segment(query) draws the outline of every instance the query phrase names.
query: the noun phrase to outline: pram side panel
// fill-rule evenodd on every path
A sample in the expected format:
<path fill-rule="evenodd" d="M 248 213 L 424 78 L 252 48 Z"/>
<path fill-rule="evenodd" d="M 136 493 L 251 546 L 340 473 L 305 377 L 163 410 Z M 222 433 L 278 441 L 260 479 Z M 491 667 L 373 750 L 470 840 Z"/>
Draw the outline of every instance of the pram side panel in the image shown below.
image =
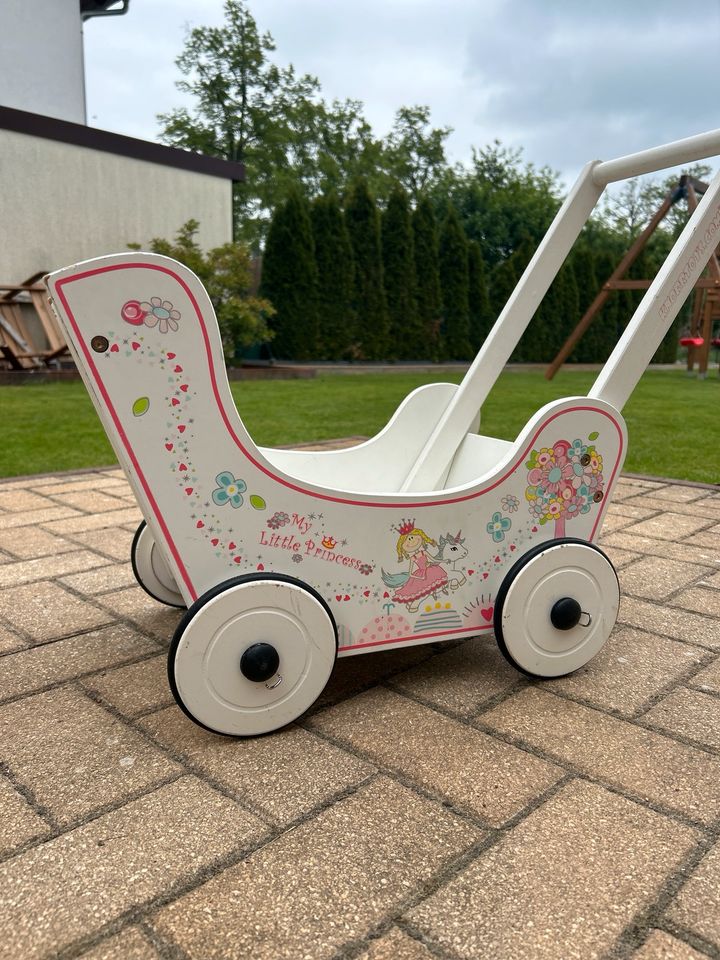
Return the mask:
<path fill-rule="evenodd" d="M 254 446 L 235 411 L 226 381 L 220 340 L 209 303 L 172 265 L 136 263 L 130 255 L 107 265 L 61 272 L 50 280 L 50 288 L 97 407 L 135 491 L 142 511 L 188 602 L 234 575 L 267 571 L 287 574 L 311 585 L 327 600 L 339 627 L 341 656 L 471 635 L 492 629 L 494 599 L 507 570 L 531 545 L 562 536 L 595 540 L 625 453 L 625 427 L 610 405 L 577 397 L 557 402 L 536 413 L 504 461 L 472 484 L 428 494 L 352 494 L 294 479 L 271 465 Z"/>

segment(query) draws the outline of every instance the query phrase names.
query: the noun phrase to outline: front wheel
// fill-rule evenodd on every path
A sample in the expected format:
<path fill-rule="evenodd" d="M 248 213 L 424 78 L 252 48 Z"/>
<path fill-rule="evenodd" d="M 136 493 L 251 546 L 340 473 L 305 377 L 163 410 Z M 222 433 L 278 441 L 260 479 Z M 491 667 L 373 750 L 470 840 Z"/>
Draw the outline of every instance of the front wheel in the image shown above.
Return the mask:
<path fill-rule="evenodd" d="M 213 731 L 232 736 L 252 736 L 271 732 L 295 720 L 313 704 L 324 688 L 335 663 L 337 651 L 337 629 L 327 604 L 312 588 L 291 577 L 282 575 L 249 574 L 231 579 L 206 592 L 189 609 L 176 630 L 169 652 L 168 671 L 171 689 L 180 707 L 195 722 Z"/>
<path fill-rule="evenodd" d="M 618 578 L 611 562 L 599 548 L 585 541 L 568 538 L 546 542 L 532 549 L 518 560 L 503 580 L 496 599 L 494 614 L 495 635 L 501 651 L 508 661 L 519 670 L 533 677 L 552 678 L 572 673 L 590 661 L 605 644 L 617 619 L 620 597 Z"/>

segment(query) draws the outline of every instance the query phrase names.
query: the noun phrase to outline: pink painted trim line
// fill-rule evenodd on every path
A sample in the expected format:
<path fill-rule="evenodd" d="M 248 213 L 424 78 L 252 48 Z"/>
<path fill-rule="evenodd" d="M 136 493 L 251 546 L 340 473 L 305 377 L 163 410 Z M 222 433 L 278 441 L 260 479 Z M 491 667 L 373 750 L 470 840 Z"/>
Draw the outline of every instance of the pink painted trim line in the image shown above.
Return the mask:
<path fill-rule="evenodd" d="M 383 645 L 398 643 L 415 640 L 416 641 L 425 640 L 434 637 L 456 635 L 460 633 L 471 633 L 476 634 L 481 631 L 494 629 L 492 625 L 483 625 L 474 627 L 462 628 L 451 630 L 434 632 L 370 642 L 340 647 L 338 651 L 339 653 L 346 650 L 354 650 Z"/>

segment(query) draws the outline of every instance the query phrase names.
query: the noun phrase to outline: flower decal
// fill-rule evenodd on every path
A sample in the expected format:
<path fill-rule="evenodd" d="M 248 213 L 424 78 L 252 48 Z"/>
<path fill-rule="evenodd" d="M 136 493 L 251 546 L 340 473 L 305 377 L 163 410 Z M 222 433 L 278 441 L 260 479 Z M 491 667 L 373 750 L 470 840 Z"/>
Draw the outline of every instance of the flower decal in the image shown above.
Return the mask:
<path fill-rule="evenodd" d="M 520 503 L 519 498 L 513 495 L 508 495 L 503 497 L 501 503 L 504 510 L 510 513 L 517 511 Z"/>
<path fill-rule="evenodd" d="M 604 478 L 602 472 L 603 460 L 592 443 L 586 444 L 580 438 L 571 441 L 559 440 L 551 447 L 532 451 L 526 465 L 528 469 L 528 483 L 525 494 L 532 519 L 543 525 L 550 521 L 555 521 L 557 538 L 565 536 L 565 521 L 589 512 L 593 504 L 603 499 Z M 597 434 L 591 434 L 591 439 L 597 438 Z"/>
<path fill-rule="evenodd" d="M 492 517 L 491 521 L 486 526 L 487 531 L 492 537 L 494 542 L 502 542 L 505 538 L 505 533 L 511 528 L 512 522 L 509 518 L 503 517 L 500 512 L 495 512 Z"/>
<path fill-rule="evenodd" d="M 302 562 L 303 558 L 301 554 L 298 553 L 294 553 L 291 559 L 294 563 L 298 563 Z"/>
<path fill-rule="evenodd" d="M 370 564 L 364 563 L 358 567 L 360 573 L 366 576 L 368 576 L 372 573 L 374 568 Z"/>
<path fill-rule="evenodd" d="M 213 501 L 220 507 L 230 502 L 233 508 L 239 508 L 243 503 L 243 498 L 242 494 L 247 490 L 247 485 L 243 480 L 237 479 L 229 472 L 222 472 L 215 477 L 218 488 L 213 491 L 212 496 Z"/>
<path fill-rule="evenodd" d="M 277 512 L 265 522 L 270 529 L 276 530 L 283 526 L 287 525 L 290 521 L 290 518 L 286 512 Z"/>
<path fill-rule="evenodd" d="M 174 332 L 178 330 L 178 321 L 182 315 L 174 308 L 172 303 L 157 297 L 152 297 L 149 302 L 143 302 L 139 304 L 139 309 L 145 313 L 144 320 L 145 325 L 151 328 L 157 326 L 162 334 L 166 334 L 171 330 Z"/>

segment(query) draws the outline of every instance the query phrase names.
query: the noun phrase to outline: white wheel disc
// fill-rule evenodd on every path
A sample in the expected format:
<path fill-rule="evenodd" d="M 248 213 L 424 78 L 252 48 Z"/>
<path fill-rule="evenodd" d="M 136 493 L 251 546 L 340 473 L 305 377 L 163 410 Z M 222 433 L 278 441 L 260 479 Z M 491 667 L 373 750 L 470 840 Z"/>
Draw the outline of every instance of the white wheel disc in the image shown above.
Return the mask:
<path fill-rule="evenodd" d="M 132 549 L 132 560 L 133 568 L 136 578 L 145 591 L 155 599 L 167 605 L 178 607 L 185 607 L 186 603 L 181 593 L 178 589 L 177 583 L 148 527 L 143 523 L 136 534 Z"/>
<path fill-rule="evenodd" d="M 497 613 L 498 641 L 512 661 L 521 669 L 535 676 L 550 678 L 571 673 L 590 661 L 600 650 L 610 635 L 618 614 L 620 594 L 617 577 L 612 565 L 602 552 L 588 544 L 561 542 L 556 544 L 550 543 L 518 569 L 507 587 Z M 555 604 L 563 598 L 571 598 L 578 603 L 582 611 L 580 622 L 568 629 L 558 629 L 551 620 L 551 612 Z"/>
<path fill-rule="evenodd" d="M 231 584 L 211 597 L 179 628 L 170 653 L 170 669 L 181 704 L 191 717 L 204 726 L 221 733 L 238 736 L 250 736 L 269 732 L 290 723 L 308 709 L 324 689 L 335 662 L 337 645 L 333 621 L 323 604 L 301 585 L 278 579 L 264 578 Z M 255 644 L 269 644 L 277 653 L 280 662 L 276 673 L 265 681 L 250 681 L 241 670 L 241 660 L 245 652 Z"/>

